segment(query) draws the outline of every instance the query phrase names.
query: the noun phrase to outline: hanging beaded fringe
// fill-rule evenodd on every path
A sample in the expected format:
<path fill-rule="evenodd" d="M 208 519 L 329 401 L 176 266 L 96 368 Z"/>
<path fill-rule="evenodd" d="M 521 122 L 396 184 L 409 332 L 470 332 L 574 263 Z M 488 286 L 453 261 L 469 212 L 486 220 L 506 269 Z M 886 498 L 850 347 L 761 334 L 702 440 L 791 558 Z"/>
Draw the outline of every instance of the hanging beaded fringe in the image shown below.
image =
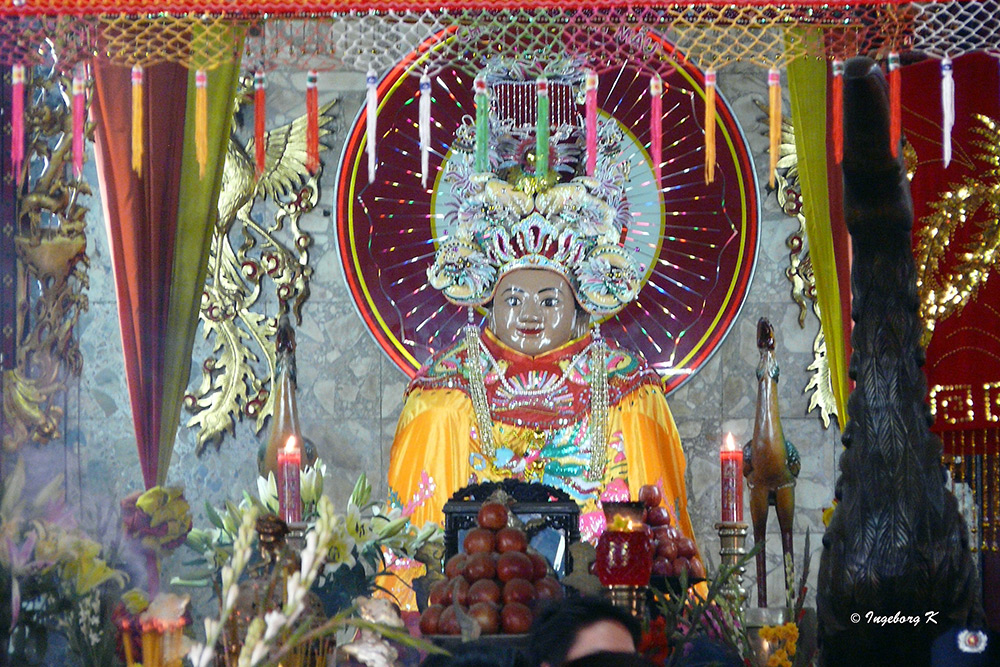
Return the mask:
<path fill-rule="evenodd" d="M 492 458 L 495 452 L 489 404 L 486 394 L 480 348 L 481 348 L 479 327 L 472 322 L 472 308 L 469 312 L 470 322 L 464 327 L 464 331 L 469 379 L 470 396 L 476 418 L 479 435 L 480 453 L 487 458 Z"/>
<path fill-rule="evenodd" d="M 84 153 L 85 131 L 85 90 L 86 66 L 81 63 L 76 65 L 72 81 L 72 97 L 71 101 L 72 121 L 72 158 L 73 172 L 76 178 L 80 178 L 82 173 Z"/>
<path fill-rule="evenodd" d="M 24 65 L 18 64 L 12 66 L 12 81 L 11 144 L 11 160 L 12 168 L 17 184 L 21 185 L 22 177 L 21 172 L 25 154 L 24 133 L 24 107 L 25 69 Z"/>
<path fill-rule="evenodd" d="M 255 121 L 254 130 L 256 175 L 258 178 L 263 174 L 266 163 L 266 148 L 264 138 L 266 122 L 266 75 L 262 70 L 258 70 L 254 77 L 255 101 Z"/>
<path fill-rule="evenodd" d="M 590 418 L 591 458 L 586 477 L 592 481 L 599 481 L 603 479 L 607 461 L 607 455 L 609 398 L 607 365 L 608 351 L 607 343 L 600 335 L 600 330 L 595 328 L 594 341 L 589 362 L 591 374 L 591 405 Z"/>
<path fill-rule="evenodd" d="M 369 183 L 374 183 L 376 168 L 376 142 L 378 105 L 377 88 L 377 76 L 373 69 L 369 69 L 366 75 L 366 114 L 367 166 Z"/>
<path fill-rule="evenodd" d="M 705 91 L 706 97 L 704 126 L 705 138 L 705 184 L 712 184 L 715 179 L 716 143 L 716 74 L 713 68 L 705 72 Z"/>
<path fill-rule="evenodd" d="M 768 73 L 769 105 L 769 172 L 768 177 L 769 187 L 773 189 L 775 185 L 775 175 L 779 153 L 782 115 L 780 73 L 778 69 L 772 67 Z"/>
<path fill-rule="evenodd" d="M 901 78 L 899 54 L 892 51 L 888 57 L 890 116 L 890 144 L 893 158 L 899 156 L 901 133 Z"/>
<path fill-rule="evenodd" d="M 953 66 L 950 58 L 946 57 L 940 62 L 941 76 L 941 88 L 943 160 L 944 168 L 948 167 L 952 158 L 952 132 L 955 120 L 955 87 L 953 75 Z"/>
<path fill-rule="evenodd" d="M 662 153 L 662 98 L 663 86 L 662 79 L 655 73 L 651 78 L 649 83 L 650 103 L 650 152 L 653 165 L 655 188 L 659 191 L 661 179 Z"/>
<path fill-rule="evenodd" d="M 832 127 L 831 131 L 833 138 L 835 162 L 840 165 L 843 160 L 843 81 L 844 65 L 842 60 L 834 59 L 832 66 Z"/>
<path fill-rule="evenodd" d="M 431 134 L 430 120 L 431 108 L 431 80 L 425 71 L 421 76 L 419 83 L 418 116 L 418 129 L 421 158 L 421 182 L 423 187 L 427 187 L 429 167 L 429 157 Z"/>
<path fill-rule="evenodd" d="M 586 143 L 586 172 L 587 176 L 593 176 L 596 170 L 597 146 L 597 91 L 599 80 L 597 73 L 592 70 L 587 70 L 585 81 L 585 121 Z"/>
<path fill-rule="evenodd" d="M 546 179 L 548 175 L 549 157 L 549 83 L 544 77 L 538 79 L 536 83 L 537 101 L 536 136 L 535 169 L 535 175 L 537 179 L 542 180 Z"/>
<path fill-rule="evenodd" d="M 199 69 L 195 75 L 195 90 L 196 94 L 195 107 L 195 135 L 196 157 L 199 168 L 199 178 L 204 179 L 207 165 L 208 155 L 207 122 L 207 71 Z"/>

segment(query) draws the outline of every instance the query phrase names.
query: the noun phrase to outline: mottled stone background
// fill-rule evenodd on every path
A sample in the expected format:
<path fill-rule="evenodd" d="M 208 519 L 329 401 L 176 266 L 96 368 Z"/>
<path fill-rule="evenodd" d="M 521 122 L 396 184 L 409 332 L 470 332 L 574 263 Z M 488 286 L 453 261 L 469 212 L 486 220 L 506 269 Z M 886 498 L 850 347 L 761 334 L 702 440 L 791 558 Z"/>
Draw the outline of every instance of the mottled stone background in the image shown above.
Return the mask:
<path fill-rule="evenodd" d="M 781 375 L 780 406 L 786 435 L 803 455 L 798 487 L 795 544 L 799 563 L 806 531 L 812 532 L 812 582 L 818 567 L 823 509 L 831 503 L 840 445 L 836 425 L 825 430 L 817 412 L 807 413 L 808 398 L 804 393 L 818 323 L 811 313 L 802 329 L 784 272 L 788 260 L 785 239 L 797 226 L 779 210 L 774 194 L 764 192 L 759 254 L 749 296 L 732 331 L 704 369 L 669 397 L 687 456 L 690 507 L 702 553 L 718 564 L 718 540 L 714 527 L 720 513 L 719 450 L 724 433 L 730 430 L 741 444 L 752 434 L 756 393 L 755 321 L 766 315 L 775 326 Z M 328 491 L 341 508 L 359 474 L 366 473 L 380 495 L 384 492 L 389 450 L 407 379 L 377 348 L 348 296 L 334 238 L 332 213 L 333 179 L 345 130 L 364 101 L 364 82 L 361 73 L 320 74 L 321 103 L 336 96 L 340 113 L 335 149 L 326 154 L 320 206 L 303 220 L 303 228 L 314 236 L 309 260 L 315 271 L 302 325 L 297 330 L 299 395 L 302 428 L 329 466 Z M 96 195 L 89 199 L 90 307 L 77 328 L 84 359 L 84 371 L 65 396 L 66 420 L 63 439 L 25 453 L 37 477 L 65 471 L 71 498 L 79 500 L 84 524 L 142 486 L 123 367 L 108 246 L 93 159 L 86 166 Z M 243 490 L 255 490 L 257 448 L 267 433 L 257 435 L 245 420 L 217 449 L 211 447 L 200 457 L 195 454 L 196 432 L 180 426 L 167 483 L 184 486 L 199 526 L 206 527 L 204 504 L 239 499 Z M 719 72 L 720 90 L 736 113 L 753 152 L 759 183 L 766 184 L 767 151 L 766 122 L 756 103 L 767 100 L 766 72 L 755 67 L 732 65 Z M 304 72 L 269 75 L 268 123 L 274 127 L 304 113 Z M 780 604 L 784 590 L 776 519 L 771 515 L 768 553 L 770 604 Z M 191 387 L 200 381 L 200 364 L 212 351 L 200 336 L 193 354 Z M 183 571 L 183 550 L 164 566 L 164 580 Z"/>

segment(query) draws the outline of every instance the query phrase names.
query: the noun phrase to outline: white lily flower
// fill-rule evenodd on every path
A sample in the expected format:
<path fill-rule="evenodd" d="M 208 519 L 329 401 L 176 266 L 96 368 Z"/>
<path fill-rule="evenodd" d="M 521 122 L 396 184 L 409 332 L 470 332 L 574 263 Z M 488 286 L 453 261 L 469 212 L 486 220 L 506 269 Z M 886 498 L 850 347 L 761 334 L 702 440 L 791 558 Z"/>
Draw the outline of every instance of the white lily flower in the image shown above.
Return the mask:
<path fill-rule="evenodd" d="M 276 479 L 275 478 L 273 472 L 269 472 L 267 478 L 261 477 L 257 477 L 257 482 L 258 496 L 262 504 L 269 510 L 276 513 L 279 508 Z"/>
<path fill-rule="evenodd" d="M 266 630 L 264 636 L 264 641 L 268 642 L 276 636 L 288 619 L 280 610 L 273 610 L 265 614 Z"/>
<path fill-rule="evenodd" d="M 198 643 L 194 643 L 191 647 L 188 653 L 188 657 L 191 661 L 194 667 L 208 667 L 212 662 L 215 656 L 214 649 L 210 646 Z"/>
<path fill-rule="evenodd" d="M 213 644 L 215 640 L 218 636 L 221 625 L 219 621 L 210 617 L 206 617 L 204 621 L 206 640 L 209 644 Z"/>
<path fill-rule="evenodd" d="M 311 572 L 317 553 L 317 541 L 318 537 L 316 532 L 312 531 L 306 535 L 306 547 L 302 552 L 300 558 L 301 563 L 300 570 L 303 573 Z"/>

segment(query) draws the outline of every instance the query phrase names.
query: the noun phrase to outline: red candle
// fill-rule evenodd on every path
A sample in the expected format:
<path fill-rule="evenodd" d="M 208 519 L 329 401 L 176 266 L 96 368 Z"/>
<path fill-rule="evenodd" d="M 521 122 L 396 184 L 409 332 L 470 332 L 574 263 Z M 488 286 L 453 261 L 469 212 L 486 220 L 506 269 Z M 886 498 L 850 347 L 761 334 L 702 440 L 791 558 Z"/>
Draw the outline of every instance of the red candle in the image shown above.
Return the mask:
<path fill-rule="evenodd" d="M 728 433 L 720 453 L 721 473 L 722 522 L 743 522 L 743 452 L 736 444 L 732 434 Z"/>
<path fill-rule="evenodd" d="M 295 436 L 289 436 L 284 448 L 280 449 L 277 457 L 279 478 L 278 485 L 279 511 L 282 519 L 287 523 L 301 522 L 300 478 L 301 450 L 298 446 Z"/>

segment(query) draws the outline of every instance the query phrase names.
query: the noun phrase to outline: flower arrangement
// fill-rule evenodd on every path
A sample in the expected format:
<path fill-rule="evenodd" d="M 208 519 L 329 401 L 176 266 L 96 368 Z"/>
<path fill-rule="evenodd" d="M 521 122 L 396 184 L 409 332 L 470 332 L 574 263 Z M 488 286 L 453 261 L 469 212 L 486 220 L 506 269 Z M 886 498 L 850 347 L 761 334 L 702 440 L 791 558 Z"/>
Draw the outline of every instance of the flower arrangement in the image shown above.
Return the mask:
<path fill-rule="evenodd" d="M 70 648 L 84 666 L 110 664 L 114 649 L 114 634 L 111 630 L 110 610 L 113 605 L 112 594 L 124 587 L 126 574 L 109 565 L 101 547 L 78 527 L 65 502 L 62 475 L 57 476 L 29 501 L 23 497 L 26 481 L 23 459 L 19 459 L 12 473 L 4 480 L 0 513 L 0 647 L 13 664 L 30 665 L 44 659 L 49 632 L 54 630 L 66 636 Z"/>
<path fill-rule="evenodd" d="M 796 653 L 799 634 L 798 625 L 794 622 L 790 622 L 777 626 L 763 626 L 758 633 L 761 639 L 767 642 L 773 649 L 768 658 L 767 667 L 792 667 Z"/>
<path fill-rule="evenodd" d="M 377 578 L 385 573 L 385 550 L 412 556 L 422 548 L 443 541 L 440 527 L 432 523 L 418 530 L 397 510 L 387 510 L 371 500 L 372 488 L 363 474 L 358 480 L 342 514 L 335 512 L 333 502 L 323 493 L 325 465 L 319 460 L 301 473 L 301 494 L 306 531 L 303 548 L 292 561 L 293 566 L 273 567 L 266 588 L 278 590 L 280 603 L 258 605 L 258 614 L 247 621 L 245 635 L 226 657 L 238 665 L 274 663 L 294 655 L 302 646 L 343 629 L 363 627 L 410 644 L 406 631 L 367 622 L 356 614 L 355 600 L 369 596 L 378 589 Z M 205 620 L 205 641 L 196 645 L 188 655 L 195 665 L 208 665 L 214 659 L 220 639 L 231 636 L 240 595 L 241 578 L 256 567 L 253 546 L 258 537 L 256 529 L 259 517 L 278 512 L 275 477 L 258 478 L 256 497 L 245 492 L 239 504 L 228 502 L 220 510 L 207 506 L 206 511 L 213 528 L 208 530 L 192 529 L 186 544 L 199 554 L 201 570 L 189 578 L 172 580 L 173 584 L 215 585 L 220 602 L 220 618 Z M 308 622 L 308 597 L 316 595 L 322 603 L 327 620 Z"/>
<path fill-rule="evenodd" d="M 733 564 L 721 567 L 713 578 L 709 579 L 703 587 L 689 588 L 687 573 L 682 573 L 673 589 L 665 591 L 654 590 L 655 614 L 642 638 L 640 653 L 654 663 L 674 667 L 690 664 L 729 664 L 747 660 L 753 651 L 743 615 L 742 600 L 732 593 L 736 589 L 732 580 L 755 556 L 761 547 L 757 545 Z"/>

